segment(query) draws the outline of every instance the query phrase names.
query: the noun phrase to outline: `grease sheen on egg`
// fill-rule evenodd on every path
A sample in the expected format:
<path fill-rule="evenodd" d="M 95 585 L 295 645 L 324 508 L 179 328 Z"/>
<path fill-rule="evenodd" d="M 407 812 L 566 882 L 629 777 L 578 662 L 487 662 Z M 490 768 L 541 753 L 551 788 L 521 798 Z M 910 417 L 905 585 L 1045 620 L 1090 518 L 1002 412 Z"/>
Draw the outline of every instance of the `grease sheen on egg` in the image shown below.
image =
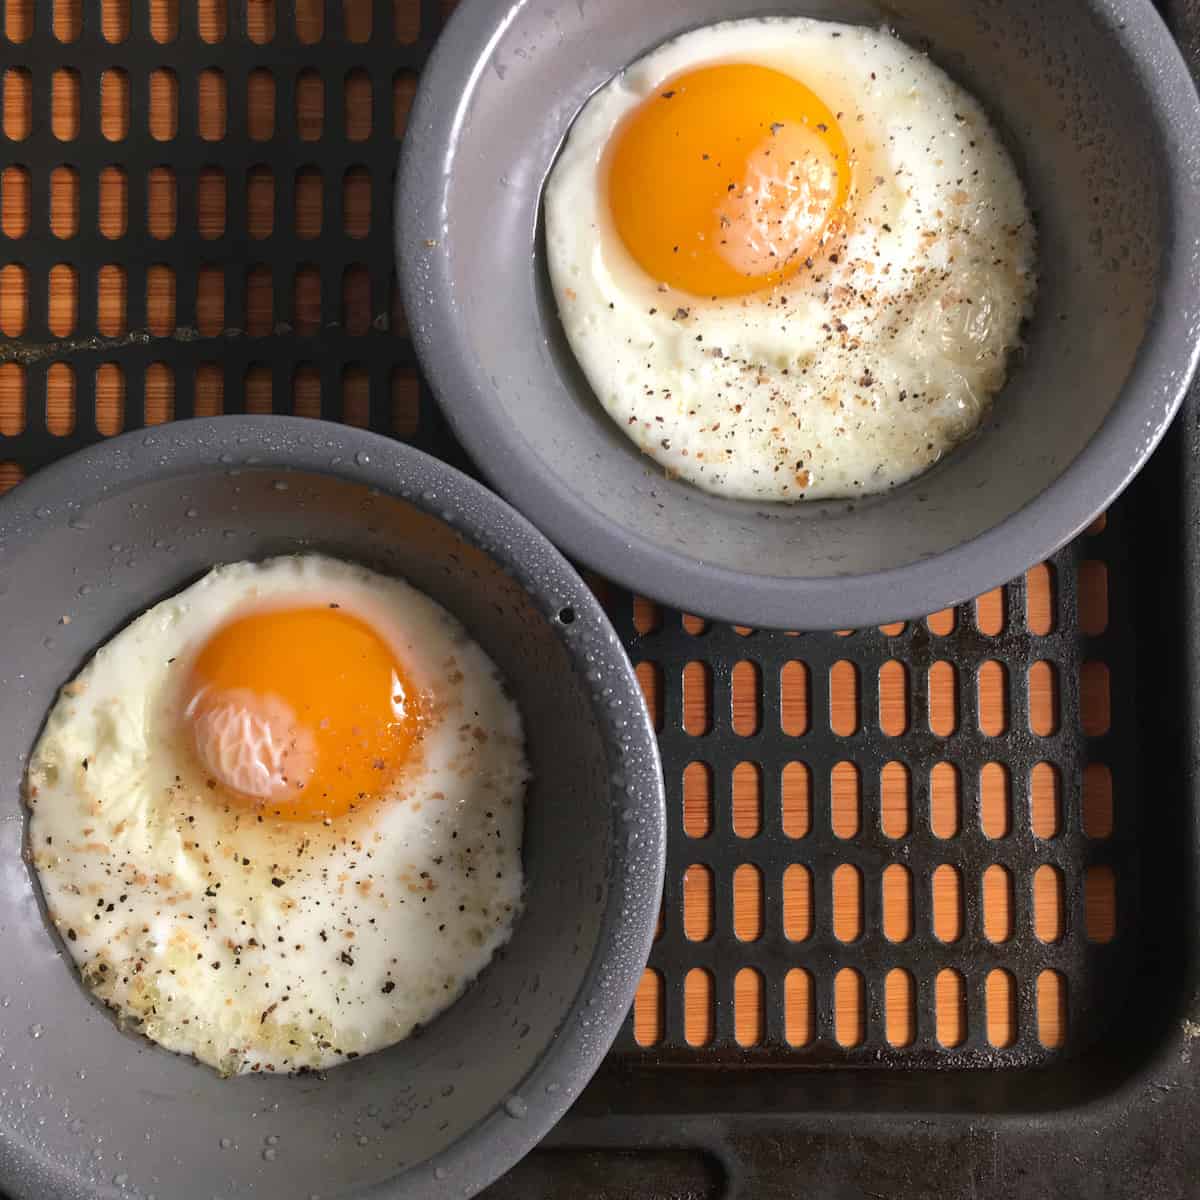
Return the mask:
<path fill-rule="evenodd" d="M 32 858 L 51 917 L 88 986 L 127 1023 L 168 1048 L 187 1053 L 225 1073 L 325 1068 L 394 1043 L 452 1003 L 509 936 L 522 899 L 521 841 L 527 772 L 520 715 L 493 663 L 452 616 L 410 585 L 337 560 L 308 555 L 224 566 L 145 613 L 107 643 L 60 695 L 30 762 L 27 781 Z"/>
<path fill-rule="evenodd" d="M 922 472 L 977 429 L 1002 382 L 1035 292 L 1035 232 L 1015 167 L 980 105 L 929 59 L 885 31 L 799 18 L 734 21 L 694 31 L 656 49 L 597 92 L 583 108 L 547 181 L 544 197 L 549 270 L 567 340 L 604 408 L 628 437 L 672 474 L 722 496 L 760 500 L 838 498 L 885 491 Z"/>

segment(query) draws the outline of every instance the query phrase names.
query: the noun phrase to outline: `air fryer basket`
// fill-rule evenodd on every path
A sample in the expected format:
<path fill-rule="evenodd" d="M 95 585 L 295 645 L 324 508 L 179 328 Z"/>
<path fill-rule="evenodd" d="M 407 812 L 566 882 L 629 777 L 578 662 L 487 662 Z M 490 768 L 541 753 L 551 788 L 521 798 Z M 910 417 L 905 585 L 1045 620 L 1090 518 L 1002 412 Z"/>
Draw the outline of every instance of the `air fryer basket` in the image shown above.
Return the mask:
<path fill-rule="evenodd" d="M 1200 408 L 1194 396 L 1161 449 L 1104 523 L 1030 576 L 952 615 L 848 635 L 744 632 L 683 617 L 595 581 L 657 707 L 668 792 L 668 871 L 663 922 L 635 1013 L 600 1073 L 542 1147 L 487 1193 L 492 1199 L 621 1200 L 632 1197 L 834 1197 L 1189 1196 L 1200 1173 L 1195 1065 L 1200 1059 L 1196 766 Z M 464 461 L 417 374 L 391 272 L 390 178 L 414 80 L 442 17 L 438 0 L 350 5 L 363 19 L 346 33 L 339 5 L 300 2 L 310 21 L 299 36 L 278 4 L 273 39 L 259 42 L 262 5 L 231 6 L 220 45 L 201 39 L 189 11 L 174 42 L 158 44 L 136 22 L 126 43 L 59 43 L 44 23 L 22 43 L 0 42 L 5 67 L 29 67 L 36 100 L 29 137 L 4 153 L 29 173 L 33 218 L 23 237 L 6 223 L 5 261 L 25 269 L 29 313 L 19 337 L 7 306 L 0 378 L 0 482 L 13 480 L 110 431 L 214 409 L 318 414 L 391 433 L 457 462 Z M 122 145 L 107 143 L 88 116 L 73 141 L 54 137 L 47 98 L 55 69 L 73 68 L 93 101 L 107 66 L 124 68 L 135 96 L 146 101 L 155 69 L 178 73 L 179 137 L 158 142 L 136 126 Z M 46 209 L 62 166 L 78 173 L 79 233 L 67 242 L 46 234 Z M 78 308 L 68 337 L 46 324 L 51 269 L 63 261 L 78 270 Z M 117 164 L 128 174 L 128 219 L 116 241 L 98 230 L 102 171 Z M 909 937 L 885 937 L 884 870 L 908 870 Z M 97 299 L 103 263 L 123 268 L 128 315 L 122 326 Z M 1168 14 L 1194 63 L 1200 54 L 1192 3 L 1180 0 Z M 193 132 L 218 88 L 227 96 L 227 120 L 211 142 Z M 148 210 L 163 229 L 164 172 L 176 181 L 172 235 L 148 233 Z M 1035 872 L 1058 870 L 1063 904 L 1032 898 Z M 904 932 L 904 905 L 888 899 L 888 931 Z M 262 141 L 266 93 L 273 94 L 274 134 Z M 226 199 L 220 223 L 210 201 L 219 175 Z"/>

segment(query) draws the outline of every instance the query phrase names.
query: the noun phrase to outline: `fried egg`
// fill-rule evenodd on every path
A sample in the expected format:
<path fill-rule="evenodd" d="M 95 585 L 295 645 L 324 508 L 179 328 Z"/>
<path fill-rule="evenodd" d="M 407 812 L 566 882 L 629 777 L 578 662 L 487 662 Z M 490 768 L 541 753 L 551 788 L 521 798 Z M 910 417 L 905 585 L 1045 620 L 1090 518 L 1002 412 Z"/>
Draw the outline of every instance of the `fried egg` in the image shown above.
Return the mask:
<path fill-rule="evenodd" d="M 582 109 L 545 186 L 544 209 L 549 272 L 567 340 L 605 410 L 633 442 L 675 476 L 723 496 L 764 501 L 851 497 L 889 490 L 926 469 L 977 429 L 1004 378 L 1035 293 L 1035 231 L 1015 166 L 980 105 L 928 58 L 885 31 L 799 18 L 738 20 L 691 32 L 655 50 L 598 91 Z"/>
<path fill-rule="evenodd" d="M 450 614 L 410 585 L 328 557 L 307 555 L 223 566 L 146 612 L 101 648 L 55 702 L 26 775 L 30 851 L 50 915 L 87 986 L 129 1025 L 169 1049 L 191 1055 L 225 1074 L 326 1068 L 401 1040 L 454 1001 L 509 936 L 521 905 L 523 805 L 527 774 L 521 717 L 492 661 Z"/>

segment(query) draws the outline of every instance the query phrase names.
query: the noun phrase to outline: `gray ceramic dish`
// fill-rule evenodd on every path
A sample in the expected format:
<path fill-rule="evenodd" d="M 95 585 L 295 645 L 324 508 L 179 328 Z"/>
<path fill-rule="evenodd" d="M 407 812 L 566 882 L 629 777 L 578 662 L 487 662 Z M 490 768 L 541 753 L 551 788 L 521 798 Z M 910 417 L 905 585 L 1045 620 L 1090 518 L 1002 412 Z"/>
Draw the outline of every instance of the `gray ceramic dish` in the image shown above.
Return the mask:
<path fill-rule="evenodd" d="M 704 0 L 650 5 L 643 0 L 463 0 L 425 70 L 406 134 L 398 192 L 398 244 L 406 308 L 423 365 L 456 432 L 492 483 L 566 551 L 616 580 L 684 609 L 752 625 L 811 628 L 865 625 L 937 609 L 1014 577 L 1086 526 L 1130 481 L 1170 423 L 1195 366 L 1200 312 L 1200 111 L 1187 69 L 1149 0 L 896 0 L 881 6 L 856 0 L 781 0 L 768 10 L 893 26 L 909 42 L 919 44 L 981 100 L 1011 143 L 1040 225 L 1041 288 L 1025 354 L 982 432 L 927 475 L 887 496 L 861 502 L 776 507 L 718 500 L 664 475 L 609 423 L 572 360 L 548 290 L 539 229 L 540 188 L 575 115 L 593 90 L 656 44 L 691 27 L 765 11 L 759 0 Z"/>
<path fill-rule="evenodd" d="M 206 1200 L 213 1196 L 427 1198 L 471 1195 L 512 1164 L 550 1128 L 589 1078 L 627 1014 L 656 923 L 664 853 L 664 808 L 656 745 L 631 667 L 601 609 L 577 575 L 539 533 L 495 496 L 439 461 L 374 434 L 298 419 L 234 417 L 188 422 L 115 439 L 44 470 L 0 501 L 0 982 L 0 1192 L 15 1198 L 149 1197 Z M 306 550 L 320 550 L 406 577 L 456 614 L 505 672 L 522 706 L 535 778 L 526 813 L 527 906 L 509 946 L 459 1001 L 417 1038 L 318 1076 L 226 1079 L 119 1029 L 85 993 L 43 916 L 34 879 L 22 859 L 21 769 L 57 690 L 104 640 L 142 610 L 219 562 Z"/>

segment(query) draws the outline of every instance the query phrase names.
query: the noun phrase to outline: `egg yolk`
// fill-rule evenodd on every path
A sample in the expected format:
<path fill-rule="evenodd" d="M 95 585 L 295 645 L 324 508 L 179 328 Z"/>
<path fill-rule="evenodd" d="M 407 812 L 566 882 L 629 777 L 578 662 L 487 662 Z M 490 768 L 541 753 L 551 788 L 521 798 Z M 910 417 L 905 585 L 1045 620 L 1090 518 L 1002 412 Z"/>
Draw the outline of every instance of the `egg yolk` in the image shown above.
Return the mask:
<path fill-rule="evenodd" d="M 847 144 L 833 113 L 807 86 L 780 71 L 752 64 L 726 63 L 684 72 L 661 85 L 620 125 L 609 146 L 607 180 L 609 206 L 619 236 L 632 257 L 655 280 L 699 297 L 730 297 L 772 287 L 800 269 L 835 227 L 851 189 L 851 173 Z"/>
<path fill-rule="evenodd" d="M 202 646 L 188 669 L 182 715 L 201 765 L 228 793 L 270 814 L 292 821 L 337 817 L 378 795 L 393 781 L 413 751 L 421 726 L 420 699 L 393 650 L 366 621 L 335 605 L 261 610 L 236 617 L 217 630 Z"/>

